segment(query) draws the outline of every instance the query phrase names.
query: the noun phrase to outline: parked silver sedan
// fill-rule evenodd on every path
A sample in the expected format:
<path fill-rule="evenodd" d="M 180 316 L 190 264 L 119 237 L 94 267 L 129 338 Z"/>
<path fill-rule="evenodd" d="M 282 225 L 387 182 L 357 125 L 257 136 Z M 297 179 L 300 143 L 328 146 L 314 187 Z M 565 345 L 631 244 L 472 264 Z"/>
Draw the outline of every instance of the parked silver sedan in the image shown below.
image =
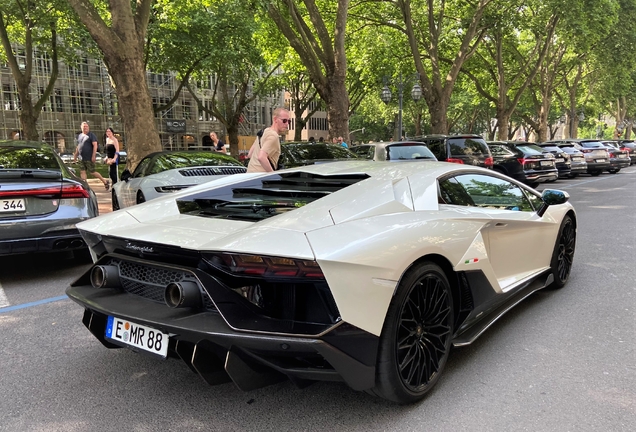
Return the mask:
<path fill-rule="evenodd" d="M 48 144 L 36 142 L 15 141 L 0 141 L 0 255 L 7 255 L 34 252 L 44 252 L 68 250 L 88 250 L 78 231 L 75 224 L 98 215 L 98 206 L 96 196 L 87 183 L 75 175 L 73 171 L 66 167 L 60 158 Z"/>

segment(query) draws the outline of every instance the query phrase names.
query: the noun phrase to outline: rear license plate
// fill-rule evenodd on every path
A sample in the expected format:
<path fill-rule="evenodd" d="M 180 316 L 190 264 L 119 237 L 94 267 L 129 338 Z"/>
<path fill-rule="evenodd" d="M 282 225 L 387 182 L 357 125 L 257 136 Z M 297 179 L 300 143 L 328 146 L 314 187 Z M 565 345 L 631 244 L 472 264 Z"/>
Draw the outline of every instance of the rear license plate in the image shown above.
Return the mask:
<path fill-rule="evenodd" d="M 619 157 L 617 158 L 627 158 L 628 156 L 623 154 L 621 154 L 617 156 Z"/>
<path fill-rule="evenodd" d="M 564 159 L 562 158 L 558 158 L 557 157 L 556 162 L 561 163 L 559 162 L 564 162 Z"/>
<path fill-rule="evenodd" d="M 553 166 L 553 162 L 549 161 L 541 161 L 540 164 L 542 166 Z"/>
<path fill-rule="evenodd" d="M 596 159 L 597 164 L 598 163 L 601 163 L 606 162 L 606 159 Z"/>
<path fill-rule="evenodd" d="M 0 202 L 0 212 L 26 212 L 26 202 L 22 199 L 2 199 Z"/>
<path fill-rule="evenodd" d="M 141 325 L 109 315 L 107 323 L 105 335 L 108 339 L 118 342 L 126 346 L 140 349 L 165 358 L 167 357 L 168 343 L 169 335 L 149 327 Z"/>

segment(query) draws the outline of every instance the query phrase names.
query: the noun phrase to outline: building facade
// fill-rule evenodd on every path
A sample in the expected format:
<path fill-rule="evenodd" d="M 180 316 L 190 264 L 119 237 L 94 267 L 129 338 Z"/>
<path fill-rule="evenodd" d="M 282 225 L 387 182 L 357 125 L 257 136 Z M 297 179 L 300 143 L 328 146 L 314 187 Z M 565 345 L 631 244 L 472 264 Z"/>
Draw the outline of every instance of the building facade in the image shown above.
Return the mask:
<path fill-rule="evenodd" d="M 70 64 L 59 62 L 59 73 L 54 88 L 39 117 L 37 125 L 41 140 L 51 144 L 59 153 L 75 151 L 77 135 L 81 132 L 81 123 L 87 121 L 97 137 L 101 147 L 105 141 L 105 131 L 109 126 L 116 132 L 124 150 L 126 146 L 126 136 L 119 110 L 116 92 L 112 84 L 103 60 L 82 56 L 77 61 Z M 227 136 L 223 124 L 200 108 L 197 102 L 187 89 L 183 89 L 177 101 L 168 109 L 155 113 L 156 122 L 163 148 L 167 150 L 209 148 L 210 144 L 209 133 L 214 130 L 221 137 Z M 19 120 L 20 102 L 14 79 L 7 64 L 1 64 L 0 69 L 0 82 L 2 86 L 0 97 L 0 139 L 14 139 L 23 137 Z M 248 150 L 258 130 L 271 124 L 271 114 L 274 108 L 283 104 L 283 93 L 256 100 L 245 109 L 242 122 L 240 126 L 239 151 L 242 143 Z M 147 72 L 147 80 L 154 107 L 166 105 L 173 97 L 179 85 L 174 73 L 162 74 Z M 52 70 L 52 60 L 44 53 L 35 51 L 31 91 L 34 97 L 43 94 Z M 212 107 L 213 76 L 193 85 L 201 104 Z M 25 52 L 17 48 L 16 52 L 19 66 L 25 68 Z"/>

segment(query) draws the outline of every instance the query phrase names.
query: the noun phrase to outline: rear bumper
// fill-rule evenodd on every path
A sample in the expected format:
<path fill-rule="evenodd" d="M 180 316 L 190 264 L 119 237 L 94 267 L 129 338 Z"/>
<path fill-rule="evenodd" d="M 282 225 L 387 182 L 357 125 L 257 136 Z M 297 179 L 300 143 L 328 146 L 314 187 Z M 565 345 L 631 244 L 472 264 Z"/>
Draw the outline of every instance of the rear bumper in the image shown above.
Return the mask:
<path fill-rule="evenodd" d="M 378 338 L 346 323 L 341 323 L 322 335 L 309 337 L 236 330 L 230 327 L 217 311 L 197 311 L 187 308 L 173 308 L 111 288 L 97 289 L 91 286 L 70 286 L 66 292 L 70 298 L 85 308 L 84 324 L 101 343 L 110 349 L 119 347 L 104 337 L 107 316 L 114 316 L 170 334 L 168 353 L 170 357 L 182 359 L 190 369 L 197 373 L 210 385 L 233 381 L 241 390 L 250 390 L 274 383 L 288 378 L 297 385 L 313 381 L 344 381 L 355 390 L 365 390 L 375 386 L 375 366 Z"/>
<path fill-rule="evenodd" d="M 87 247 L 87 246 L 76 228 L 73 230 L 66 230 L 50 234 L 37 237 L 18 239 L 0 240 L 0 256 L 5 255 L 22 254 L 36 252 L 51 252 L 82 249 Z"/>
<path fill-rule="evenodd" d="M 609 160 L 607 162 L 597 163 L 599 162 L 592 161 L 588 161 L 587 164 L 587 172 L 593 172 L 605 170 L 611 167 Z"/>
<path fill-rule="evenodd" d="M 620 159 L 614 158 L 615 159 L 610 159 L 610 166 L 608 169 L 612 170 L 616 169 L 620 169 L 628 167 L 631 163 L 629 158 L 624 159 Z"/>

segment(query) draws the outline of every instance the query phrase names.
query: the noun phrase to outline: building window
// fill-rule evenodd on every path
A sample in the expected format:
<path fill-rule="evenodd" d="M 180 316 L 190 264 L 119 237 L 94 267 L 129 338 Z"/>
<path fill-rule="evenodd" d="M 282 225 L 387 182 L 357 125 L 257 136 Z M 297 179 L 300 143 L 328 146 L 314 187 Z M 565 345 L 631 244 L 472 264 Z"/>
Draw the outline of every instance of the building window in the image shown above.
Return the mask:
<path fill-rule="evenodd" d="M 187 120 L 193 119 L 192 118 L 192 109 L 191 104 L 189 100 L 184 100 L 182 103 L 183 118 Z"/>
<path fill-rule="evenodd" d="M 214 121 L 216 120 L 214 116 L 210 113 L 200 108 L 199 109 L 199 121 Z M 202 101 L 203 106 L 209 110 L 211 111 L 213 106 L 212 101 L 210 100 L 204 100 L 206 101 Z"/>
<path fill-rule="evenodd" d="M 37 72 L 41 74 L 50 74 L 52 70 L 52 63 L 48 53 L 44 52 L 36 52 L 35 54 L 36 66 Z"/>
<path fill-rule="evenodd" d="M 3 102 L 5 110 L 20 110 L 21 106 L 19 96 L 12 85 L 8 84 L 3 84 Z"/>
<path fill-rule="evenodd" d="M 81 76 L 88 77 L 89 73 L 88 58 L 84 57 L 72 62 L 68 65 L 68 72 L 69 76 L 74 77 L 79 77 Z"/>

